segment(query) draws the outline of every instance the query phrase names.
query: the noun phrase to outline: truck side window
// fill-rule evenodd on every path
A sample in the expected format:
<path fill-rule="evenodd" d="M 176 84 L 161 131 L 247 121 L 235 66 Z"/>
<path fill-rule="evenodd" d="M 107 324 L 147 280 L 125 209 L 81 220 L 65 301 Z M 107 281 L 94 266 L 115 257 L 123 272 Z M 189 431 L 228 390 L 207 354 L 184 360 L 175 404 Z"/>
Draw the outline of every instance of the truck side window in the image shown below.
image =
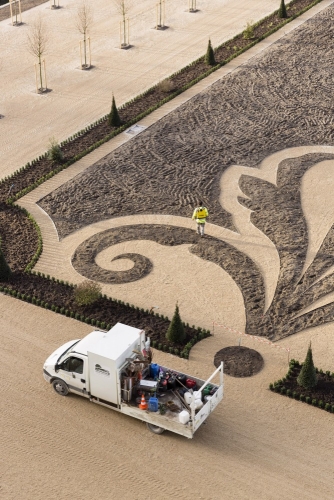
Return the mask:
<path fill-rule="evenodd" d="M 69 357 L 62 365 L 62 369 L 66 371 L 73 372 L 81 374 L 83 373 L 83 360 L 79 358 L 73 357 Z"/>

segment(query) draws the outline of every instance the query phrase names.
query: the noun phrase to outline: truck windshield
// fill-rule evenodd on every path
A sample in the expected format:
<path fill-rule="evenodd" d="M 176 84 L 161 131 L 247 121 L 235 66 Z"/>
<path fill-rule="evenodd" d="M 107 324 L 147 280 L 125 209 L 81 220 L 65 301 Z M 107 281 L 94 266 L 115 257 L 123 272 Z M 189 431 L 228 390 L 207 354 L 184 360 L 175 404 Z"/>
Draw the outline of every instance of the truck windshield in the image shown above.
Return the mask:
<path fill-rule="evenodd" d="M 73 348 L 80 340 L 77 340 L 77 341 L 61 354 L 59 358 L 57 360 L 57 364 L 60 364 L 61 363 L 64 356 L 70 352 Z"/>

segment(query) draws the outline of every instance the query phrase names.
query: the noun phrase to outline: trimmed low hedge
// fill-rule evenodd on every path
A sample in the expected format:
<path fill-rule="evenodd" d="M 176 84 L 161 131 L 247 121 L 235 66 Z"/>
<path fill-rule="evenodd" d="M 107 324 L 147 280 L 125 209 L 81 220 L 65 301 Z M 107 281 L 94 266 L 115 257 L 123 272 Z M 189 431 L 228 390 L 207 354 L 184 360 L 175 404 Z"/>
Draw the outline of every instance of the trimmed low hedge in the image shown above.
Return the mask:
<path fill-rule="evenodd" d="M 75 311 L 69 310 L 62 307 L 60 308 L 54 304 L 50 304 L 36 297 L 20 293 L 20 292 L 12 288 L 9 282 L 8 286 L 0 285 L 0 292 L 14 297 L 18 299 L 46 309 L 48 309 L 56 313 L 66 316 L 107 331 L 111 329 L 112 325 L 104 321 L 101 321 L 95 318 L 84 316 Z M 152 347 L 171 354 L 188 359 L 191 348 L 198 342 L 211 335 L 210 331 L 199 327 L 197 328 L 193 327 L 197 332 L 191 340 L 186 344 L 182 350 L 173 347 L 163 343 L 159 343 L 153 339 L 152 343 Z M 74 285 L 52 277 L 39 272 L 33 273 L 53 282 L 63 284 L 74 289 Z M 116 302 L 134 310 L 138 310 L 139 308 L 133 305 L 120 300 L 114 299 L 101 294 L 101 298 L 112 302 Z M 158 317 L 169 321 L 168 316 L 159 315 L 159 313 L 141 310 L 141 314 Z M 183 323 L 185 327 L 187 325 Z"/>
<path fill-rule="evenodd" d="M 289 369 L 285 378 L 281 379 L 269 384 L 269 389 L 272 391 L 280 394 L 319 408 L 331 413 L 334 413 L 334 404 L 328 403 L 324 403 L 324 401 L 320 399 L 312 398 L 303 394 L 304 388 L 300 386 L 300 392 L 292 391 L 284 386 L 285 381 L 291 379 L 293 370 L 296 367 L 301 367 L 301 364 L 297 360 L 292 359 L 289 364 Z M 325 373 L 327 376 L 332 378 L 334 383 L 334 372 L 326 371 Z M 316 369 L 316 372 L 319 373 L 324 374 L 324 373 L 321 369 Z"/>

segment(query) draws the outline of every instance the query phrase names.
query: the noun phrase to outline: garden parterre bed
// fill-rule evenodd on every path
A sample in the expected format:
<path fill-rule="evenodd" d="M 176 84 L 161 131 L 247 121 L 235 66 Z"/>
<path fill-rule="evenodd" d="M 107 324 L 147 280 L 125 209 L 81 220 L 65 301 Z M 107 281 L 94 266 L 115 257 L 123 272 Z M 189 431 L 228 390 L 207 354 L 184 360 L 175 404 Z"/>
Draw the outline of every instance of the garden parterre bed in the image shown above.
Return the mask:
<path fill-rule="evenodd" d="M 27 265 L 33 258 L 38 246 L 38 235 L 35 230 L 33 221 L 26 213 L 18 207 L 6 205 L 3 201 L 0 205 L 0 223 L 1 247 L 8 263 L 12 271 L 17 272 L 23 271 Z"/>
<path fill-rule="evenodd" d="M 284 378 L 272 383 L 269 387 L 272 391 L 312 405 L 333 413 L 334 413 L 334 374 L 329 371 L 323 372 L 323 370 L 316 368 L 317 378 L 317 385 L 311 389 L 307 389 L 301 386 L 297 383 L 297 379 L 303 365 L 294 360 L 291 359 L 288 373 Z"/>
<path fill-rule="evenodd" d="M 27 190 L 46 180 L 46 176 L 52 176 L 56 169 L 61 169 L 69 163 L 75 161 L 75 157 L 83 153 L 99 141 L 103 140 L 112 133 L 116 134 L 117 130 L 109 126 L 106 117 L 102 121 L 77 137 L 62 144 L 62 151 L 64 155 L 64 165 L 60 166 L 56 165 L 45 156 L 29 163 L 12 176 L 1 180 L 0 187 L 0 201 L 3 205 L 10 197 L 11 201 L 20 197 L 22 190 Z M 8 208 L 1 211 L 0 227 L 2 240 L 2 247 L 9 264 L 14 271 L 23 271 L 30 262 L 38 247 L 38 239 L 32 228 L 31 222 L 27 219 L 26 214 L 18 215 L 18 212 Z M 254 31 L 255 40 L 245 40 L 242 34 L 237 35 L 234 39 L 225 43 L 214 52 L 217 63 L 224 64 L 235 51 L 236 46 L 239 50 L 255 42 L 266 33 L 281 24 L 283 20 L 279 18 L 277 12 L 258 23 Z M 125 105 L 120 112 L 123 122 L 130 122 L 150 107 L 160 102 L 167 96 L 157 87 L 153 87 L 148 92 Z M 184 85 L 189 83 L 209 69 L 204 63 L 202 58 L 182 70 L 172 77 L 174 87 L 172 93 L 181 92 Z M 294 15 L 314 3 L 307 0 L 295 0 L 288 5 L 287 10 L 288 15 Z"/>

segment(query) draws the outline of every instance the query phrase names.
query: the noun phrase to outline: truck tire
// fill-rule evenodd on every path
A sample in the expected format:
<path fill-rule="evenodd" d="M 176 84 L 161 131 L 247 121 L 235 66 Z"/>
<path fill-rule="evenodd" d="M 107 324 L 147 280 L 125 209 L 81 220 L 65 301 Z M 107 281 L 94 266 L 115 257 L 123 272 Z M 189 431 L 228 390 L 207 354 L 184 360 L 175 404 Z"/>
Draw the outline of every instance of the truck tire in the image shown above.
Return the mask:
<path fill-rule="evenodd" d="M 54 379 L 52 382 L 53 389 L 54 389 L 56 393 L 62 396 L 67 396 L 69 392 L 69 389 L 67 385 L 63 380 L 59 379 Z"/>
<path fill-rule="evenodd" d="M 149 430 L 153 433 L 157 434 L 161 434 L 166 430 L 158 426 L 148 423 L 147 422 L 147 426 Z"/>

